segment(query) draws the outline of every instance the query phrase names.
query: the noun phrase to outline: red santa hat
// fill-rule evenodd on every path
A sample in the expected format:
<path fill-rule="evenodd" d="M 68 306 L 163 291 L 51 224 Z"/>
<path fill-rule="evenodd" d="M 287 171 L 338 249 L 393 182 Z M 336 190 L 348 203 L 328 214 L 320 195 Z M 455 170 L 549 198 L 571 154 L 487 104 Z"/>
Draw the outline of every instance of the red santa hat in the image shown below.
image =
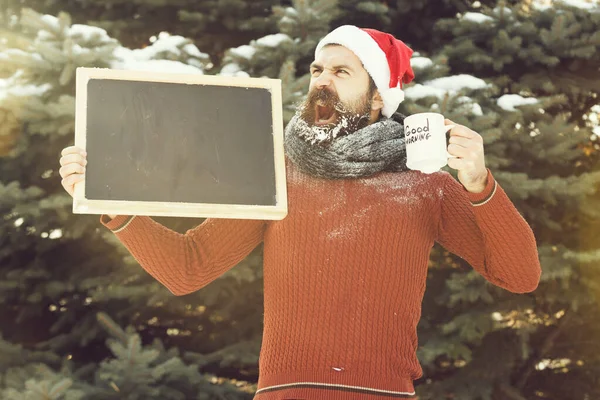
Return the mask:
<path fill-rule="evenodd" d="M 323 47 L 329 44 L 339 44 L 351 50 L 362 62 L 366 70 L 374 81 L 384 102 L 382 114 L 389 118 L 397 109 L 399 105 L 404 99 L 404 93 L 402 89 L 402 83 L 410 83 L 415 77 L 409 61 L 414 51 L 390 34 L 381 32 L 373 29 L 361 28 L 350 25 L 345 25 L 337 28 L 325 36 L 318 44 L 315 51 L 315 58 Z"/>

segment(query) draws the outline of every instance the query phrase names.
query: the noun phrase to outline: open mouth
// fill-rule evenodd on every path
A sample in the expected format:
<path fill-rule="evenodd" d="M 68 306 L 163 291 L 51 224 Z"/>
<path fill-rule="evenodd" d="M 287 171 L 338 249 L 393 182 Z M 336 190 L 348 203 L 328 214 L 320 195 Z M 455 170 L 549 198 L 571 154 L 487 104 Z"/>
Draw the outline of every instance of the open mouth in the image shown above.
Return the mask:
<path fill-rule="evenodd" d="M 334 107 L 330 106 L 326 106 L 319 104 L 316 105 L 315 120 L 315 125 L 325 125 L 330 124 L 335 122 L 337 115 L 336 111 L 335 111 Z"/>

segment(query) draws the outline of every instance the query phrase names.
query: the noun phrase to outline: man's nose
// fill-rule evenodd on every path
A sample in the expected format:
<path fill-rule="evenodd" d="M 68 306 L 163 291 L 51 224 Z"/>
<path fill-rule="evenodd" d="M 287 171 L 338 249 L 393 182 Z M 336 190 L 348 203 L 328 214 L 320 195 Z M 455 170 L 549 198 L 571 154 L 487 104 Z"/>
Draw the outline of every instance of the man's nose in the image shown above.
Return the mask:
<path fill-rule="evenodd" d="M 323 71 L 316 79 L 315 82 L 315 86 L 320 89 L 322 89 L 331 85 L 331 77 L 327 72 Z"/>

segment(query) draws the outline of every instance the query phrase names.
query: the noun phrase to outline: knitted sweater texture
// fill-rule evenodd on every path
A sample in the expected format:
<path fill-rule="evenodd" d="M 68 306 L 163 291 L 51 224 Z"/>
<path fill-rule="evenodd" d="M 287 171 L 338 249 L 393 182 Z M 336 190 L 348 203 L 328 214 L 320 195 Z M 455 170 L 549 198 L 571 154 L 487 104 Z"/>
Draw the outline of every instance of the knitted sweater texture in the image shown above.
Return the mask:
<path fill-rule="evenodd" d="M 530 228 L 488 170 L 488 183 L 483 193 L 471 194 L 446 171 L 426 175 L 419 172 L 381 173 L 368 178 L 336 180 L 317 179 L 303 174 L 287 162 L 288 216 L 280 221 L 209 219 L 184 234 L 177 233 L 145 216 L 118 216 L 111 221 L 104 214 L 100 220 L 107 228 L 112 230 L 145 270 L 176 295 L 183 295 L 203 288 L 240 262 L 260 243 L 264 241 L 264 330 L 259 362 L 259 380 L 255 400 L 311 399 L 378 400 L 414 397 L 413 381 L 423 375 L 417 356 L 417 330 L 426 283 L 429 254 L 435 242 L 464 259 L 489 282 L 514 293 L 531 292 L 537 287 L 541 273 L 535 238 Z"/>

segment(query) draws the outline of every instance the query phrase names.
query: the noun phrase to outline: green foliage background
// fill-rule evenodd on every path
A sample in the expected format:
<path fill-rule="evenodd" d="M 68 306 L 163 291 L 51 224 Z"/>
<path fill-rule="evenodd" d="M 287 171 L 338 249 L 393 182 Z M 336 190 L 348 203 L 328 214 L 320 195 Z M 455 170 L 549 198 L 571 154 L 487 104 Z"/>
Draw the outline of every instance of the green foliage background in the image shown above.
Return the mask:
<path fill-rule="evenodd" d="M 416 389 L 421 399 L 600 399 L 600 307 L 600 278 L 598 138 L 600 48 L 600 7 L 597 2 L 557 2 L 546 9 L 533 0 L 497 1 L 432 0 L 428 1 L 240 0 L 109 0 L 6 0 L 0 11 L 0 301 L 0 399 L 251 399 L 255 389 L 262 328 L 262 248 L 210 285 L 195 294 L 177 298 L 149 277 L 94 215 L 72 215 L 70 198 L 62 189 L 58 173 L 60 150 L 74 142 L 74 76 L 77 66 L 109 67 L 120 57 L 119 48 L 152 49 L 151 38 L 182 37 L 174 50 L 151 53 L 151 60 L 168 60 L 212 74 L 230 73 L 281 78 L 283 83 L 286 122 L 308 87 L 307 68 L 318 40 L 332 28 L 346 23 L 386 30 L 404 41 L 423 59 L 414 66 L 416 78 L 399 110 L 405 114 L 433 110 L 475 130 L 485 138 L 486 163 L 535 232 L 543 270 L 542 283 L 534 293 L 517 296 L 490 285 L 461 261 L 437 246 L 433 250 L 419 334 L 419 357 L 425 372 Z M 444 83 L 463 75 L 483 80 L 487 86 L 440 91 Z M 183 232 L 202 220 L 175 218 L 155 218 L 172 229 Z M 538 99 L 509 111 L 497 100 L 506 94 Z M 259 38 L 274 34 L 287 34 L 277 47 L 266 46 Z M 95 35 L 78 35 L 77 23 L 99 27 Z M 415 95 L 421 87 L 438 88 L 428 96 Z M 238 46 L 250 46 L 252 56 L 244 57 Z"/>

